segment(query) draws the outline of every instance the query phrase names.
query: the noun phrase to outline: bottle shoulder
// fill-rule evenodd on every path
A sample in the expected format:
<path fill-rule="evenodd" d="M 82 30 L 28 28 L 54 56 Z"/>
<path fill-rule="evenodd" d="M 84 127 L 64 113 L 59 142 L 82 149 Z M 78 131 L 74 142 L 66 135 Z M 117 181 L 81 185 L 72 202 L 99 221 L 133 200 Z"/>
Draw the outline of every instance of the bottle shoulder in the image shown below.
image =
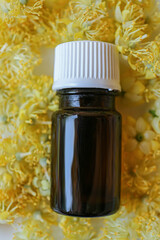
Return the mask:
<path fill-rule="evenodd" d="M 115 110 L 99 109 L 75 109 L 77 108 L 73 109 L 74 108 L 70 109 L 60 109 L 54 112 L 53 111 L 52 118 L 63 116 L 64 116 L 64 117 L 77 115 L 78 116 L 91 116 L 96 117 L 101 116 L 99 117 L 105 116 L 103 117 L 111 116 L 109 117 L 113 116 L 121 118 L 121 114 L 117 111 L 114 109 Z"/>

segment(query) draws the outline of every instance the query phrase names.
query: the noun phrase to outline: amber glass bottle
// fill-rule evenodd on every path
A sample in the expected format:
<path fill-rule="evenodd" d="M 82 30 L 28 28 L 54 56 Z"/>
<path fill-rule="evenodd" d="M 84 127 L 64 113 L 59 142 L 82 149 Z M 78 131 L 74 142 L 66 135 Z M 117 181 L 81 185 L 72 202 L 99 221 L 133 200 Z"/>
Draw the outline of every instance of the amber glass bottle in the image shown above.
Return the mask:
<path fill-rule="evenodd" d="M 118 210 L 120 203 L 121 150 L 121 115 L 115 109 L 115 97 L 119 92 L 119 87 L 112 89 L 107 81 L 107 85 L 105 87 L 99 83 L 99 88 L 90 82 L 87 86 L 84 83 L 84 87 L 74 84 L 73 80 L 78 82 L 80 78 L 71 78 L 68 73 L 67 81 L 69 82 L 67 89 L 62 79 L 62 87 L 59 83 L 60 80 L 54 83 L 59 99 L 59 110 L 52 114 L 52 142 L 51 165 L 51 208 L 56 212 L 70 216 L 89 217 L 105 216 L 113 213 Z M 101 44 L 105 44 L 107 48 L 108 46 L 114 48 L 107 43 L 83 41 L 79 42 L 82 49 L 89 47 L 91 51 L 96 45 L 99 50 Z M 75 42 L 64 44 L 65 45 L 70 44 L 70 53 L 74 48 L 74 52 L 71 58 L 75 55 L 76 49 Z M 59 45 L 63 52 L 66 51 L 66 46 Z M 58 58 L 60 56 L 59 51 L 57 51 Z M 107 56 L 104 62 L 107 63 Z M 87 77 L 85 83 L 89 80 Z M 115 68 L 112 72 L 114 75 Z M 59 84 L 57 88 L 55 84 Z M 84 63 L 84 68 L 87 69 Z M 113 56 L 113 49 L 111 53 Z M 70 83 L 68 79 L 71 79 Z"/>

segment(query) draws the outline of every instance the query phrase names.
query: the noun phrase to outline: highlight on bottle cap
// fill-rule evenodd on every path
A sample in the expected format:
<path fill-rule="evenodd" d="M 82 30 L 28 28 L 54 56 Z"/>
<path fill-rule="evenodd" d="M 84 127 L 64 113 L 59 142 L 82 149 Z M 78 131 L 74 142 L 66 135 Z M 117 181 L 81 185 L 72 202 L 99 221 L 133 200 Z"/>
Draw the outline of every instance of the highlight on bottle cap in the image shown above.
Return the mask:
<path fill-rule="evenodd" d="M 99 88 L 113 90 L 121 90 L 120 83 L 119 60 L 119 55 L 116 46 L 112 44 L 104 42 L 94 41 L 75 41 L 71 42 L 63 43 L 56 47 L 55 52 L 54 77 L 53 90 L 57 90 L 69 88 Z"/>

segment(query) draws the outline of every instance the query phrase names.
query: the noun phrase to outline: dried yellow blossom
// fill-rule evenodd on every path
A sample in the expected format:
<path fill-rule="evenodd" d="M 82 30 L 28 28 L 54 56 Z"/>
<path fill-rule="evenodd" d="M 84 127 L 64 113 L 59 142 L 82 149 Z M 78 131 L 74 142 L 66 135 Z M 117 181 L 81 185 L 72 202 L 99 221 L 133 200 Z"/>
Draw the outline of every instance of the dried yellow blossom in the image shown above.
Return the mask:
<path fill-rule="evenodd" d="M 144 199 L 143 198 L 143 197 L 148 196 L 150 192 L 152 189 L 152 184 L 151 177 L 155 175 L 157 171 L 157 167 L 154 159 L 147 159 L 147 158 L 143 161 L 135 156 L 131 158 L 129 155 L 125 155 L 124 158 L 123 171 L 123 175 L 122 179 L 123 179 L 122 196 L 122 203 L 126 205 L 132 211 L 136 211 L 137 207 L 137 204 L 135 208 L 134 207 L 134 200 L 139 197 L 139 201 L 138 203 L 140 206 L 140 200 Z M 134 197 L 133 201 L 131 199 Z"/>
<path fill-rule="evenodd" d="M 92 226 L 90 222 L 90 220 L 80 218 L 72 217 L 62 217 L 60 223 L 61 224 L 59 224 L 63 231 L 63 233 L 66 239 L 71 240 L 87 240 L 94 239 L 94 234 L 95 234 Z"/>
<path fill-rule="evenodd" d="M 30 17 L 34 19 L 37 19 L 39 16 L 41 12 L 41 10 L 43 6 L 43 0 L 1 0 L 0 7 L 0 16 L 3 20 L 4 21 L 8 23 L 11 23 L 16 20 L 20 20 L 25 18 Z"/>
<path fill-rule="evenodd" d="M 128 213 L 125 208 L 121 208 L 119 212 L 116 214 L 110 217 L 106 218 L 105 222 L 105 226 L 103 228 L 102 232 L 99 237 L 98 240 L 117 239 L 121 239 L 125 240 L 132 239 L 134 240 L 139 239 L 152 239 L 157 240 L 159 237 L 159 218 L 155 215 L 150 216 L 150 215 L 142 213 L 141 215 L 137 216 L 136 215 L 132 213 Z"/>
<path fill-rule="evenodd" d="M 6 41 L 5 37 L 0 43 L 0 85 L 4 87 L 8 86 L 8 84 L 9 84 L 15 87 L 19 82 L 21 78 L 27 75 L 32 72 L 36 64 L 40 63 L 40 56 L 38 52 L 36 51 L 32 52 L 32 50 L 30 46 L 25 43 L 20 43 L 16 44 L 16 41 L 12 43 L 8 42 L 4 42 Z M 13 37 L 12 35 L 9 37 Z"/>
<path fill-rule="evenodd" d="M 122 72 L 121 77 L 122 97 L 126 98 L 126 100 L 129 100 L 135 102 L 140 103 L 144 102 L 145 98 L 145 89 L 146 85 L 145 81 L 141 79 L 141 78 L 138 74 L 136 75 L 134 71 L 128 70 L 130 71 L 126 71 Z"/>
<path fill-rule="evenodd" d="M 15 119 L 18 113 L 18 108 L 15 103 L 15 100 L 5 100 L 7 99 L 3 100 L 3 104 L 0 109 L 0 133 L 1 137 L 6 138 L 10 137 L 14 135 L 16 126 Z"/>
<path fill-rule="evenodd" d="M 90 0 L 85 1 L 83 0 L 75 1 L 77 0 L 74 0 L 70 1 L 69 6 L 62 17 L 62 18 L 57 21 L 57 23 L 59 23 L 60 32 L 62 36 L 62 41 L 82 40 L 86 39 L 91 40 L 97 40 L 104 41 L 113 42 L 114 40 L 115 27 L 113 19 L 109 17 L 109 15 L 104 1 L 100 0 L 96 1 L 97 2 Z M 61 28 L 60 26 L 61 23 Z"/>
<path fill-rule="evenodd" d="M 128 61 L 130 65 L 133 70 L 136 70 L 145 76 L 146 79 L 151 79 L 157 77 L 155 76 L 160 76 L 160 41 L 158 40 L 154 40 L 154 41 L 147 43 L 143 45 L 139 48 L 131 51 L 128 57 Z"/>
<path fill-rule="evenodd" d="M 131 212 L 142 213 L 144 208 L 145 208 L 144 201 L 149 202 L 150 198 L 153 202 L 152 193 L 153 184 L 159 182 L 158 178 L 158 172 L 159 162 L 156 157 L 158 154 L 160 145 L 159 143 L 159 139 L 156 134 L 151 128 L 149 123 L 142 117 L 137 119 L 137 121 L 131 117 L 128 117 L 127 121 L 125 121 L 124 126 L 125 131 L 123 131 L 123 137 L 124 145 L 123 149 L 122 180 L 122 204 L 126 206 L 127 210 Z M 146 212 L 150 211 L 149 210 L 149 205 L 146 205 Z M 129 151 L 133 151 L 131 155 Z M 138 146 L 136 150 L 133 149 Z M 136 130 L 137 132 L 136 136 L 135 134 Z M 159 194 L 156 198 L 158 199 Z"/>
<path fill-rule="evenodd" d="M 160 99 L 157 99 L 152 105 L 149 111 L 149 112 L 151 115 L 149 119 L 154 130 L 157 134 L 160 134 Z"/>
<path fill-rule="evenodd" d="M 54 47 L 57 43 L 59 36 L 57 36 L 57 31 L 55 22 L 58 15 L 54 8 L 51 13 L 49 9 L 44 7 L 41 11 L 41 15 L 37 18 L 33 20 L 32 18 L 25 18 L 20 21 L 21 22 L 14 23 L 10 25 L 10 28 L 13 34 L 17 34 L 17 32 L 21 33 L 25 42 L 30 45 L 35 49 L 39 49 L 41 45 L 42 46 L 45 45 Z"/>
<path fill-rule="evenodd" d="M 12 239 L 19 240 L 38 240 L 36 239 L 43 240 L 54 240 L 53 234 L 53 230 L 52 230 L 51 226 L 48 226 L 48 222 L 43 218 L 41 211 L 35 211 L 31 217 L 23 221 L 22 230 L 21 232 L 18 232 L 14 234 L 14 238 Z"/>
<path fill-rule="evenodd" d="M 149 102 L 151 100 L 158 100 L 156 99 L 160 98 L 160 79 L 158 78 L 153 79 L 147 80 L 146 85 L 145 91 L 144 94 L 146 101 Z"/>
<path fill-rule="evenodd" d="M 149 194 L 148 195 L 144 195 L 142 199 L 141 198 L 141 203 L 139 203 L 139 208 L 138 213 L 142 214 L 143 212 L 148 213 L 151 215 L 157 215 L 157 217 L 160 213 L 159 205 L 160 203 L 160 178 L 154 175 L 154 182 L 152 183 L 152 187 Z M 158 161 L 159 163 L 159 158 Z"/>
<path fill-rule="evenodd" d="M 12 198 L 13 203 L 16 208 L 16 213 L 13 217 L 9 211 L 8 213 L 8 217 L 12 216 L 12 220 L 20 215 L 26 215 L 29 213 L 27 209 L 32 207 L 32 209 L 36 207 L 40 199 L 49 195 L 50 189 L 50 185 L 49 168 L 50 164 L 49 160 L 44 164 L 43 158 L 49 158 L 49 151 L 50 142 L 44 141 L 44 137 L 42 138 L 44 130 L 43 126 L 43 131 L 38 134 L 35 131 L 35 137 L 32 131 L 32 139 L 28 138 L 26 143 L 26 136 L 20 140 L 19 136 L 15 135 L 15 137 L 11 139 L 3 139 L 1 142 L 1 155 L 2 159 L 0 159 L 0 178 L 1 182 L 0 187 L 1 194 L 0 201 L 5 201 Z M 33 184 L 33 180 L 36 176 L 41 185 L 37 187 Z M 49 137 L 48 135 L 47 141 L 49 141 Z"/>
<path fill-rule="evenodd" d="M 136 224 L 134 218 L 135 217 L 134 213 L 128 213 L 124 207 L 122 207 L 115 215 L 108 217 L 106 217 L 104 223 L 104 228 L 103 226 L 102 231 L 99 235 L 98 240 L 119 239 L 127 240 L 130 239 L 138 239 L 139 234 L 135 231 L 136 227 Z"/>
<path fill-rule="evenodd" d="M 124 54 L 128 54 L 130 50 L 135 48 L 137 45 L 148 37 L 147 28 L 148 27 L 145 23 L 145 19 L 143 7 L 140 6 L 131 1 L 127 1 L 127 4 L 124 6 L 121 1 L 119 1 L 116 6 L 115 11 L 115 18 L 118 23 L 119 23 L 119 27 L 117 29 L 115 36 L 116 37 L 115 42 L 118 46 L 119 51 Z"/>
<path fill-rule="evenodd" d="M 125 150 L 128 151 L 133 151 L 138 148 L 143 154 L 148 155 L 152 150 L 152 139 L 153 141 L 156 135 L 155 133 L 149 125 L 145 120 L 144 118 L 140 117 L 139 117 L 136 122 L 133 118 L 133 123 L 131 124 L 127 124 L 126 130 L 128 138 L 127 142 L 126 140 Z"/>
<path fill-rule="evenodd" d="M 149 217 L 144 215 L 140 216 L 137 216 L 135 220 L 136 220 L 137 224 L 137 231 L 141 237 L 141 239 L 151 239 L 156 240 L 160 238 L 160 234 L 159 221 L 159 217 L 153 214 Z"/>
<path fill-rule="evenodd" d="M 45 157 L 41 158 L 39 160 L 41 167 L 40 166 L 35 169 L 35 175 L 33 179 L 32 183 L 35 188 L 37 188 L 37 191 L 39 191 L 41 196 L 47 197 L 45 196 L 48 196 L 49 198 L 50 194 L 50 177 L 47 170 L 47 158 Z"/>
<path fill-rule="evenodd" d="M 17 207 L 15 205 L 14 207 L 14 202 L 11 198 L 10 201 L 8 198 L 8 201 L 0 201 L 0 224 L 9 224 L 13 223 L 15 218 L 17 214 L 16 209 L 17 211 Z"/>

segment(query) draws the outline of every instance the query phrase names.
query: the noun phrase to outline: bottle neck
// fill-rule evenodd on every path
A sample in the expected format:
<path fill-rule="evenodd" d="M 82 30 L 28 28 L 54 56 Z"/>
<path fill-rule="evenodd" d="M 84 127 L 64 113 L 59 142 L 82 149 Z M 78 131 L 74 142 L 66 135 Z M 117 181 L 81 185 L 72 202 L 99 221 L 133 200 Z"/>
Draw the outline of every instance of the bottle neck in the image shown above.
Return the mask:
<path fill-rule="evenodd" d="M 63 109 L 77 108 L 90 109 L 97 109 L 114 110 L 115 108 L 115 96 L 119 94 L 118 93 L 117 91 L 110 91 L 103 89 L 90 89 L 84 88 L 86 89 L 68 89 L 58 90 L 57 93 L 59 97 L 59 107 Z"/>

